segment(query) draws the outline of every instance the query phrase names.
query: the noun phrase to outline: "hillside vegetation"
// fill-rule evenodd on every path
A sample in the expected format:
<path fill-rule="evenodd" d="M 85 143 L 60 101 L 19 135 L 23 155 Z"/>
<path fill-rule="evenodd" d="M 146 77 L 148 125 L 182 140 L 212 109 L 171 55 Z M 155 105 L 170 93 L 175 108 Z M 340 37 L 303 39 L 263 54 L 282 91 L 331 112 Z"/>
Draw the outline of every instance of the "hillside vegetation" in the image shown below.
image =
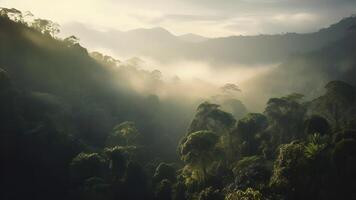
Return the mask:
<path fill-rule="evenodd" d="M 326 75 L 323 93 L 316 97 L 307 99 L 299 93 L 270 97 L 261 113 L 250 113 L 241 101 L 232 97 L 231 93 L 242 92 L 236 85 L 226 84 L 223 89 L 228 91 L 228 95 L 207 99 L 200 99 L 197 107 L 192 109 L 196 102 L 188 104 L 171 98 L 161 98 L 156 95 L 139 91 L 131 78 L 142 80 L 141 86 L 154 88 L 165 83 L 159 72 L 140 69 L 134 63 L 128 64 L 97 52 L 89 53 L 74 36 L 64 39 L 56 38 L 54 33 L 59 31 L 55 23 L 42 19 L 26 22 L 21 12 L 15 9 L 3 9 L 0 14 L 0 126 L 1 200 L 29 199 L 136 200 L 245 200 L 355 199 L 356 195 L 356 89 L 352 75 L 355 71 L 353 34 L 348 35 L 311 54 L 305 54 L 309 61 L 318 58 L 325 59 L 311 66 L 327 73 L 337 74 L 338 68 L 332 68 L 337 61 L 348 57 L 351 61 L 345 65 L 347 73 L 334 77 L 341 80 L 329 80 Z M 288 75 L 289 68 L 296 63 L 293 59 L 282 66 L 277 76 Z"/>

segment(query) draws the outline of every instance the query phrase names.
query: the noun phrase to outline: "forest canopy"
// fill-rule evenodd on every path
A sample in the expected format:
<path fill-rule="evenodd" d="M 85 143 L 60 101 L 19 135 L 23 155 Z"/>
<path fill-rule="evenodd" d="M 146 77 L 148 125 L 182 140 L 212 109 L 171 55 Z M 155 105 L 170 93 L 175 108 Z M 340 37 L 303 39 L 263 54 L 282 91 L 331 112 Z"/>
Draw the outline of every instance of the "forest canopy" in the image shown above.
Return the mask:
<path fill-rule="evenodd" d="M 292 91 L 280 96 L 270 96 L 259 113 L 244 104 L 245 89 L 236 83 L 228 82 L 216 87 L 201 81 L 193 86 L 176 77 L 172 80 L 167 80 L 165 74 L 158 70 L 143 69 L 141 57 L 123 61 L 96 51 L 92 52 L 81 45 L 80 38 L 73 36 L 62 38 L 58 36 L 60 29 L 58 24 L 49 20 L 36 18 L 31 12 L 22 12 L 16 9 L 0 8 L 0 125 L 1 197 L 6 200 L 19 199 L 35 199 L 144 200 L 246 200 L 353 199 L 356 194 L 356 89 L 354 81 L 350 81 L 356 66 L 351 61 L 349 74 L 340 74 L 340 80 L 329 79 L 318 96 Z M 336 59 L 355 56 L 356 51 L 355 34 L 351 33 L 319 51 L 304 55 L 306 60 L 328 57 L 332 48 Z M 287 71 L 303 55 L 298 55 L 279 67 Z M 271 79 L 285 74 L 283 70 L 267 77 Z M 325 70 L 318 61 L 315 68 Z M 255 84 L 267 83 L 263 80 Z M 327 69 L 332 72 L 338 69 Z"/>

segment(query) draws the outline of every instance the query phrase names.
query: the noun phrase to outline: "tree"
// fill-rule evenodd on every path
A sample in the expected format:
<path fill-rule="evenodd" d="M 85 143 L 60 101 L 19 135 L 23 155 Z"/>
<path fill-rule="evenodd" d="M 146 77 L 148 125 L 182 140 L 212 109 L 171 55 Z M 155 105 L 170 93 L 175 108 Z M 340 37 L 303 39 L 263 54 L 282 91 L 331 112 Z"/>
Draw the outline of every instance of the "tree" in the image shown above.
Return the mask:
<path fill-rule="evenodd" d="M 97 61 L 106 66 L 111 68 L 118 67 L 121 62 L 118 60 L 110 56 L 102 54 L 103 53 L 97 52 L 91 52 L 90 55 L 92 57 Z M 74 40 L 74 42 L 75 42 L 78 43 L 79 41 Z M 69 42 L 72 43 L 74 43 L 73 42 Z M 74 37 L 73 39 L 75 39 Z"/>
<path fill-rule="evenodd" d="M 79 40 L 80 40 L 79 38 L 73 35 L 71 36 L 70 36 L 64 39 L 63 42 L 69 46 L 69 47 L 79 44 Z"/>
<path fill-rule="evenodd" d="M 327 92 L 322 96 L 312 101 L 310 105 L 310 109 L 313 113 L 321 116 L 331 123 L 333 131 L 339 131 L 347 126 L 348 122 L 355 116 L 356 104 L 356 91 L 355 87 L 344 82 L 340 81 L 330 81 L 325 87 Z"/>
<path fill-rule="evenodd" d="M 231 113 L 236 119 L 240 119 L 246 115 L 247 113 L 248 112 L 246 107 L 245 106 L 240 100 L 232 98 L 229 98 L 221 100 L 221 109 L 226 112 Z"/>
<path fill-rule="evenodd" d="M 70 164 L 71 172 L 74 181 L 76 182 L 80 182 L 88 178 L 93 177 L 104 177 L 107 165 L 104 158 L 100 155 L 97 153 L 80 153 L 74 158 Z"/>
<path fill-rule="evenodd" d="M 43 19 L 38 19 L 40 18 L 33 20 L 32 27 L 34 28 L 43 34 L 52 36 L 53 37 L 60 32 L 59 26 L 60 25 L 49 20 Z"/>
<path fill-rule="evenodd" d="M 303 144 L 296 142 L 291 142 L 291 143 L 283 145 L 280 147 L 278 156 L 274 163 L 273 176 L 272 174 L 270 185 L 271 183 L 271 187 L 279 193 L 285 195 L 289 199 L 304 199 L 308 194 L 308 187 L 310 183 L 310 174 L 309 172 L 310 168 L 308 164 L 308 160 L 305 154 L 305 147 Z"/>
<path fill-rule="evenodd" d="M 235 184 L 234 182 L 235 189 L 246 189 L 252 187 L 252 188 L 263 189 L 268 186 L 268 182 L 271 175 L 271 168 L 269 163 L 261 157 L 257 156 L 252 156 L 250 157 L 245 157 L 240 160 L 234 165 L 233 166 L 233 172 L 235 179 Z"/>
<path fill-rule="evenodd" d="M 224 198 L 224 197 L 220 190 L 212 188 L 213 187 L 210 187 L 206 188 L 199 193 L 198 200 L 223 200 Z"/>
<path fill-rule="evenodd" d="M 210 131 L 198 131 L 193 133 L 192 133 L 185 138 L 182 142 L 180 146 L 180 151 L 181 159 L 185 162 L 199 169 L 198 171 L 201 172 L 200 178 L 205 185 L 206 181 L 207 171 L 207 166 L 213 162 L 214 156 L 217 152 L 216 145 L 219 141 L 219 137 Z"/>
<path fill-rule="evenodd" d="M 10 19 L 16 22 L 18 22 L 23 23 L 24 21 L 22 12 L 14 8 L 8 9 L 10 8 L 0 8 L 0 16 L 4 17 L 8 17 Z"/>
<path fill-rule="evenodd" d="M 256 154 L 259 147 L 259 142 L 257 137 L 261 132 L 262 131 L 268 127 L 268 122 L 267 118 L 263 114 L 255 113 L 250 113 L 238 121 L 237 126 L 231 133 L 231 143 L 232 141 L 231 148 L 236 148 L 234 155 L 237 156 L 237 155 L 244 156 L 255 154 Z"/>
<path fill-rule="evenodd" d="M 237 190 L 230 193 L 226 195 L 225 200 L 260 200 L 264 199 L 260 191 L 250 188 L 249 188 L 245 190 Z"/>
<path fill-rule="evenodd" d="M 267 102 L 267 106 L 264 112 L 268 119 L 270 127 L 268 128 L 271 133 L 272 137 L 272 143 L 275 145 L 291 142 L 293 140 L 301 138 L 303 135 L 303 129 L 304 117 L 306 113 L 306 108 L 303 104 L 299 103 L 300 98 L 293 98 L 286 96 L 288 97 L 276 98 L 272 98 Z"/>
<path fill-rule="evenodd" d="M 134 122 L 132 122 L 126 121 L 115 126 L 112 131 L 107 140 L 107 144 L 108 146 L 127 145 L 135 145 L 139 142 L 141 138 L 141 134 L 136 127 Z"/>
<path fill-rule="evenodd" d="M 234 126 L 236 122 L 236 121 L 232 115 L 219 109 L 220 106 L 216 104 L 212 104 L 208 102 L 204 102 L 198 106 L 196 114 L 190 125 L 188 129 L 188 134 L 192 133 L 193 132 L 204 130 L 209 130 L 220 135 L 226 134 L 231 131 Z"/>
<path fill-rule="evenodd" d="M 174 194 L 176 200 L 183 199 L 184 196 L 187 199 L 189 199 L 189 194 L 200 191 L 205 186 L 202 186 L 203 182 L 201 173 L 197 167 L 193 166 L 190 164 L 185 164 L 183 168 L 178 171 L 178 175 L 177 178 L 178 179 L 177 183 L 175 187 L 175 196 Z"/>

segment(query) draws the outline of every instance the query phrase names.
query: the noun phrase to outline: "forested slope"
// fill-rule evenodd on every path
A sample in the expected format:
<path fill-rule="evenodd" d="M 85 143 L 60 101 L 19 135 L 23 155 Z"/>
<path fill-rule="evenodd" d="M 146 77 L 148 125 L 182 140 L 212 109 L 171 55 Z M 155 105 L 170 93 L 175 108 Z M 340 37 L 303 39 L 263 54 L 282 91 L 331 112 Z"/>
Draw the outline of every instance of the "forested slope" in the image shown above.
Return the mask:
<path fill-rule="evenodd" d="M 200 200 L 281 199 L 293 200 L 306 199 L 355 199 L 356 155 L 356 89 L 351 75 L 354 71 L 353 57 L 354 44 L 351 35 L 309 56 L 310 60 L 324 58 L 326 63 L 312 65 L 321 71 L 325 70 L 336 75 L 330 77 L 342 80 L 328 80 L 323 93 L 312 100 L 304 99 L 302 94 L 296 93 L 271 97 L 261 113 L 249 113 L 240 101 L 231 98 L 228 105 L 238 105 L 230 111 L 242 111 L 230 114 L 218 104 L 203 102 L 198 106 L 189 126 L 185 126 L 190 118 L 190 109 L 174 102 L 165 101 L 154 95 L 143 95 L 132 89 L 126 76 L 130 74 L 149 81 L 143 84 L 160 84 L 159 74 L 127 66 L 116 67 L 117 60 L 98 53 L 89 55 L 86 49 L 80 46 L 75 37 L 63 39 L 55 38 L 51 31 L 55 30 L 53 24 L 45 20 L 38 24 L 28 24 L 20 20 L 12 20 L 1 12 L 0 23 L 0 122 L 1 199 L 79 199 L 108 200 L 121 199 L 140 200 L 145 199 L 168 200 L 196 199 Z M 346 57 L 352 61 L 344 73 L 336 74 L 340 68 L 330 68 Z"/>

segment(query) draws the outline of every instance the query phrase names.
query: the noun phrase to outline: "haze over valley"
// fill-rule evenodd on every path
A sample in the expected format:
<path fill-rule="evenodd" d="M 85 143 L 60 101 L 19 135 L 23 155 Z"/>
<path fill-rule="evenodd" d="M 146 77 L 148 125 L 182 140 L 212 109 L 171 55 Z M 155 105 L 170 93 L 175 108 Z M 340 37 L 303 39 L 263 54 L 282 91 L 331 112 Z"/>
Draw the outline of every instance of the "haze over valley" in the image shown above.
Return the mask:
<path fill-rule="evenodd" d="M 322 92 L 322 86 L 328 80 L 348 74 L 340 70 L 341 66 L 333 66 L 339 72 L 327 74 L 325 78 L 321 75 L 315 82 L 319 86 L 307 87 L 301 83 L 297 89 L 295 81 L 308 78 L 315 73 L 320 73 L 322 69 L 315 69 L 311 72 L 302 71 L 311 69 L 302 69 L 298 72 L 289 72 L 283 75 L 276 75 L 288 67 L 285 63 L 292 62 L 304 62 L 297 68 L 303 68 L 311 62 L 309 55 L 322 51 L 328 48 L 354 32 L 352 28 L 355 24 L 355 17 L 347 17 L 316 32 L 308 33 L 294 33 L 247 36 L 234 36 L 214 38 L 210 38 L 194 35 L 187 40 L 187 35 L 177 36 L 162 28 L 138 29 L 127 31 L 112 30 L 108 31 L 98 31 L 77 23 L 68 25 L 65 29 L 74 31 L 80 39 L 81 43 L 85 44 L 91 49 L 105 52 L 124 62 L 131 59 L 140 58 L 140 68 L 150 70 L 160 70 L 166 80 L 178 78 L 192 82 L 199 80 L 212 84 L 216 87 L 229 83 L 239 84 L 243 91 L 240 95 L 241 99 L 246 100 L 246 104 L 251 108 L 263 109 L 265 103 L 270 96 L 279 96 L 294 91 L 315 96 Z M 264 81 L 271 78 L 278 84 L 260 84 L 259 80 Z M 337 61 L 340 65 L 344 62 L 352 62 L 347 57 L 345 61 L 341 60 Z M 258 101 L 253 99 L 257 92 L 261 95 Z M 288 80 L 283 76 L 297 76 Z M 279 80 L 289 82 L 286 84 L 280 84 Z M 310 77 L 308 81 L 313 81 L 314 77 Z M 211 90 L 209 95 L 214 95 Z M 309 66 L 315 68 L 319 66 Z M 254 84 L 250 84 L 253 79 Z M 266 85 L 270 87 L 265 89 Z"/>
<path fill-rule="evenodd" d="M 356 17 L 356 2 L 349 0 L 248 0 L 228 0 L 224 1 L 206 0 L 129 0 L 76 1 L 18 0 L 0 0 L 0 164 L 0 199 L 9 200 L 79 200 L 280 200 L 321 199 L 325 200 L 354 199 L 356 184 Z"/>

